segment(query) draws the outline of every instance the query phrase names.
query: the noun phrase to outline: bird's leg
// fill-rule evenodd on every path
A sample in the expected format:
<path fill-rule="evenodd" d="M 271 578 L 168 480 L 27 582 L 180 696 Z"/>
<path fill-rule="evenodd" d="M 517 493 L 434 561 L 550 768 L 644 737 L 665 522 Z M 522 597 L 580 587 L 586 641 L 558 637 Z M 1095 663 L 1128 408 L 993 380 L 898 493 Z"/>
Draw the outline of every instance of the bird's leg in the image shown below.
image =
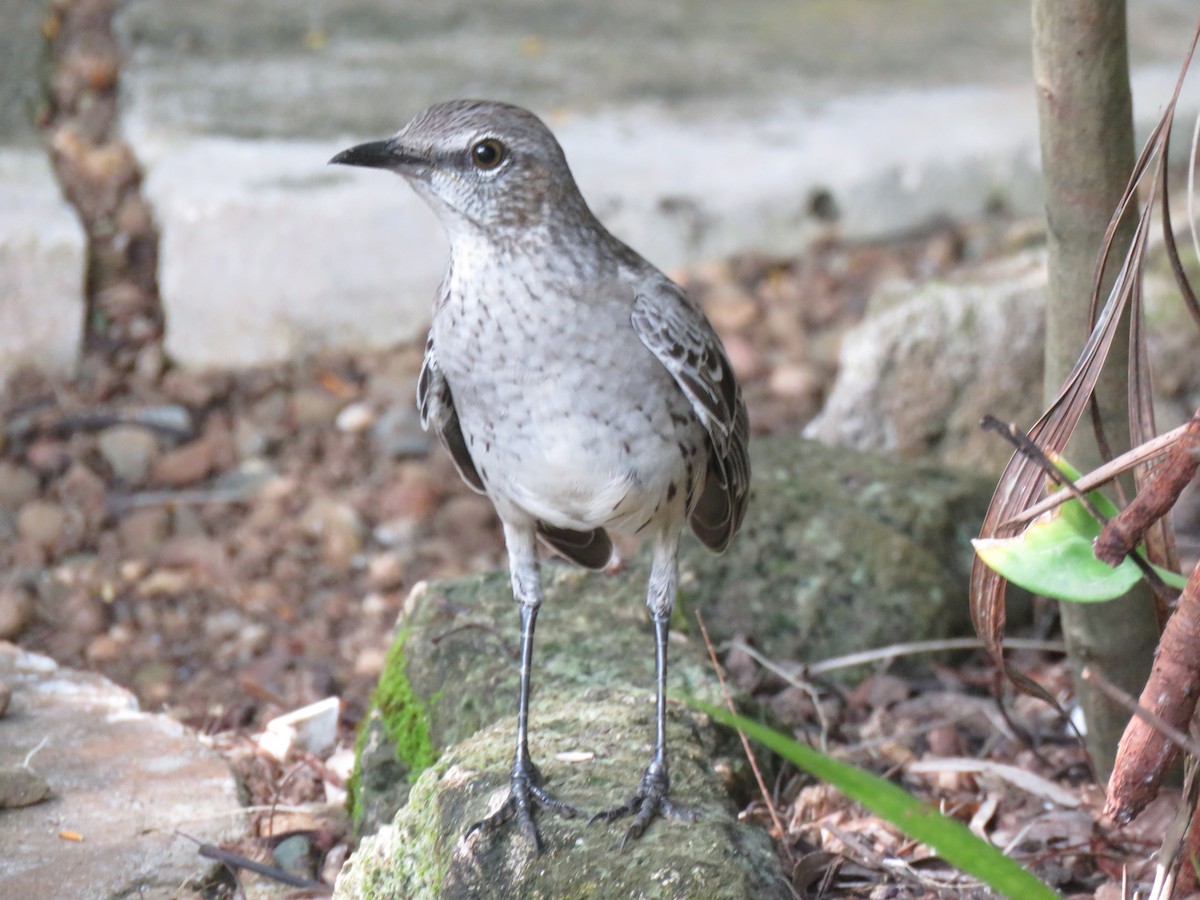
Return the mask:
<path fill-rule="evenodd" d="M 656 815 L 688 821 L 695 820 L 696 810 L 675 805 L 668 796 L 670 787 L 666 741 L 666 704 L 667 648 L 670 619 L 675 599 L 678 567 L 677 562 L 678 533 L 658 538 L 654 549 L 647 601 L 655 631 L 656 688 L 656 711 L 655 742 L 652 755 L 635 794 L 624 804 L 597 814 L 591 821 L 612 821 L 632 814 L 633 820 L 622 841 L 622 848 L 631 839 L 639 838 Z"/>
<path fill-rule="evenodd" d="M 514 597 L 519 606 L 521 622 L 519 687 L 516 744 L 513 764 L 510 771 L 510 794 L 498 810 L 470 827 L 466 833 L 468 837 L 476 831 L 489 831 L 515 817 L 521 830 L 539 853 L 544 848 L 531 811 L 535 806 L 571 817 L 582 814 L 579 809 L 552 796 L 541 787 L 541 773 L 531 759 L 528 746 L 528 720 L 534 635 L 537 614 L 542 598 L 534 530 L 509 526 L 506 522 L 504 529 L 509 558 Z"/>

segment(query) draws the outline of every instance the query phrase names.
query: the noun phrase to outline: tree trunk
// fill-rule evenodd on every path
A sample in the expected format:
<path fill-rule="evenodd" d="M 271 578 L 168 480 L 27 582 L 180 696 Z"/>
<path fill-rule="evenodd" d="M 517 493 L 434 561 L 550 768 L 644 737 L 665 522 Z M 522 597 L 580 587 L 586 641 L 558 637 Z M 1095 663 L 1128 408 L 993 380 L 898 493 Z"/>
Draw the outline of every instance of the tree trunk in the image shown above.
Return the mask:
<path fill-rule="evenodd" d="M 117 0 L 51 0 L 43 26 L 47 58 L 44 70 L 44 102 L 36 117 L 64 197 L 75 207 L 87 237 L 87 264 L 84 279 L 85 318 L 83 331 L 82 376 L 101 387 L 100 394 L 121 387 L 131 376 L 154 381 L 165 363 L 162 346 L 165 323 L 157 282 L 158 236 L 148 202 L 141 194 L 142 172 L 129 146 L 120 137 L 118 125 L 118 81 L 121 57 L 112 25 Z"/>
<path fill-rule="evenodd" d="M 1033 0 L 1034 64 L 1048 225 L 1049 263 L 1044 394 L 1047 404 L 1053 400 L 1083 347 L 1090 329 L 1089 306 L 1095 267 L 1109 221 L 1120 200 L 1135 163 L 1124 0 Z M 1076 675 L 1075 689 L 1086 719 L 1088 747 L 1100 777 L 1107 780 L 1128 714 L 1077 675 L 1087 665 L 1100 670 L 1107 679 L 1137 697 L 1148 675 L 1158 635 L 1155 610 L 1148 590 L 1138 589 L 1115 601 L 1097 604 L 1059 604 L 1069 656 Z M 1127 392 L 1128 324 L 1118 334 L 1095 393 L 1113 453 L 1127 449 L 1129 440 Z M 1085 472 L 1102 462 L 1087 417 L 1065 452 L 1075 465 Z M 1117 233 L 1110 258 L 1119 263 L 1128 249 L 1136 221 L 1132 208 Z M 1111 264 L 1099 298 L 1106 299 L 1117 267 Z"/>

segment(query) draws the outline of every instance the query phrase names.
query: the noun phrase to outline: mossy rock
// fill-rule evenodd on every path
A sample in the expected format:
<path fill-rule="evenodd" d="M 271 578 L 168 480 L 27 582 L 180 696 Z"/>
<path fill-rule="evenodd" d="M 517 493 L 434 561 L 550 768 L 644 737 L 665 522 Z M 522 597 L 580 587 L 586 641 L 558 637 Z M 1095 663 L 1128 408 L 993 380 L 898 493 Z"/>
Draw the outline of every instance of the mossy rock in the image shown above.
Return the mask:
<path fill-rule="evenodd" d="M 491 573 L 445 582 L 418 585 L 405 603 L 402 628 L 391 650 L 359 739 L 359 761 L 351 786 L 351 809 L 359 833 L 369 833 L 386 822 L 405 801 L 411 781 L 444 749 L 495 723 L 515 721 L 518 684 L 518 615 L 506 573 Z M 558 564 L 544 566 L 545 603 L 539 613 L 531 705 L 531 728 L 536 733 L 544 705 L 556 702 L 582 704 L 581 697 L 599 688 L 634 692 L 651 702 L 654 695 L 653 629 L 640 598 L 647 575 L 640 567 L 609 577 Z M 710 663 L 697 640 L 672 631 L 669 653 L 669 685 L 672 696 L 691 696 L 723 703 Z"/>
<path fill-rule="evenodd" d="M 713 556 L 689 540 L 681 556 L 680 598 L 689 611 L 700 610 L 715 642 L 740 634 L 752 639 L 762 652 L 775 659 L 810 662 L 895 643 L 970 633 L 968 583 L 973 554 L 970 541 L 977 533 L 995 484 L 988 479 L 930 464 L 906 462 L 791 437 L 773 437 L 752 444 L 752 498 L 742 530 L 725 555 Z M 844 678 L 861 677 L 867 669 L 844 673 Z"/>
<path fill-rule="evenodd" d="M 723 900 L 790 897 L 772 843 L 764 831 L 738 822 L 728 787 L 712 764 L 726 738 L 704 715 L 672 703 L 668 717 L 673 799 L 700 812 L 696 822 L 656 819 L 642 837 L 620 849 L 627 822 L 588 824 L 586 819 L 536 814 L 546 850 L 537 856 L 515 826 L 464 837 L 465 830 L 504 799 L 512 750 L 512 726 L 504 722 L 458 743 L 422 774 L 394 822 L 364 840 L 339 876 L 334 897 L 346 900 L 401 898 L 521 898 L 702 897 Z M 641 693 L 598 687 L 569 702 L 542 702 L 531 738 L 531 753 L 542 769 L 547 789 L 590 812 L 612 806 L 631 794 L 647 761 L 654 708 Z"/>

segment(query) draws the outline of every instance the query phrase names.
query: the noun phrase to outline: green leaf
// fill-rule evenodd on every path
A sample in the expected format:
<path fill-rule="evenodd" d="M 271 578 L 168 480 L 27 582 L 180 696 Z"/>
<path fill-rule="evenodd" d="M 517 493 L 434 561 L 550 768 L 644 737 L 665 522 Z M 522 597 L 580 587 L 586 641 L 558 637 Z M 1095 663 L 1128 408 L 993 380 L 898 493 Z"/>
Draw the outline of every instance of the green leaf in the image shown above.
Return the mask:
<path fill-rule="evenodd" d="M 872 774 L 826 756 L 759 723 L 695 699 L 689 699 L 690 703 L 725 725 L 734 727 L 816 777 L 835 786 L 847 796 L 886 820 L 909 837 L 933 848 L 942 859 L 961 870 L 978 878 L 1002 895 L 1023 900 L 1037 900 L 1060 897 L 1052 889 L 988 842 L 978 837 L 960 822 L 945 816 L 892 783 Z"/>
<path fill-rule="evenodd" d="M 1066 516 L 1055 515 L 1049 519 L 1035 521 L 1023 533 L 1008 539 L 977 539 L 972 542 L 976 552 L 988 566 L 1012 582 L 1034 593 L 1061 600 L 1080 602 L 1097 602 L 1110 600 L 1125 594 L 1142 576 L 1135 564 L 1128 560 L 1113 568 L 1095 558 L 1092 547 L 1095 535 L 1082 530 Z M 1064 504 L 1082 508 L 1078 501 L 1072 500 Z"/>
<path fill-rule="evenodd" d="M 1033 522 L 1020 534 L 1010 538 L 972 540 L 973 546 L 984 563 L 1010 581 L 1034 593 L 1060 600 L 1079 602 L 1104 602 L 1121 596 L 1142 578 L 1141 569 L 1128 557 L 1114 568 L 1095 558 L 1092 545 L 1102 528 L 1078 499 L 1071 499 Z M 1117 514 L 1117 508 L 1105 497 L 1095 490 L 1087 496 L 1101 513 L 1110 518 Z M 1169 584 L 1182 588 L 1186 581 L 1181 575 L 1157 567 L 1152 568 Z M 1060 459 L 1057 464 L 1073 481 L 1079 477 L 1078 472 Z"/>

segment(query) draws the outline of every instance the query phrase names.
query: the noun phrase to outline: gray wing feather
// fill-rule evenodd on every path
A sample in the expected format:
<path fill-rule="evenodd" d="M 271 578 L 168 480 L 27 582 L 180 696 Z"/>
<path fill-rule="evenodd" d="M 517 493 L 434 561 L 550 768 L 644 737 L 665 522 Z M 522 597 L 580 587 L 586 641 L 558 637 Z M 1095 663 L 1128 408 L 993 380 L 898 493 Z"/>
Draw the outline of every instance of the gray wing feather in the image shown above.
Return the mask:
<path fill-rule="evenodd" d="M 460 475 L 469 486 L 481 494 L 485 492 L 484 486 L 468 450 L 449 385 L 438 365 L 431 334 L 427 340 L 424 358 L 418 381 L 417 398 L 422 427 L 427 430 L 432 427 L 440 441 L 449 453 Z"/>
<path fill-rule="evenodd" d="M 719 338 L 697 305 L 673 283 L 667 281 L 637 295 L 630 320 L 640 339 L 672 375 L 708 434 L 711 449 L 705 486 L 691 511 L 690 522 L 697 536 L 708 546 L 719 551 L 724 549 L 740 527 L 748 500 L 750 473 L 748 450 L 749 423 L 745 402 Z"/>

